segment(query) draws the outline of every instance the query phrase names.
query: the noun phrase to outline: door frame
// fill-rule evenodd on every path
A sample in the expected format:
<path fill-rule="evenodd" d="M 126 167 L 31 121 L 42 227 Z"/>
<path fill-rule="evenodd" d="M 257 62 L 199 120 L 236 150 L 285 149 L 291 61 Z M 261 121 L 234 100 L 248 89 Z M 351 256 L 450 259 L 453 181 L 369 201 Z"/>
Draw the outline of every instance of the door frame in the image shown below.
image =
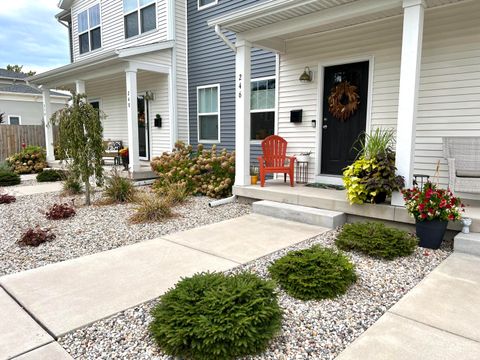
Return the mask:
<path fill-rule="evenodd" d="M 368 61 L 369 65 L 368 76 L 368 90 L 366 116 L 366 125 L 365 130 L 368 134 L 371 129 L 371 118 L 373 95 L 373 80 L 375 59 L 373 55 L 333 59 L 323 61 L 318 63 L 317 106 L 317 112 L 316 116 L 317 120 L 316 132 L 315 137 L 316 137 L 315 154 L 317 155 L 315 161 L 315 181 L 335 185 L 343 185 L 342 176 L 340 175 L 321 174 L 321 168 L 322 134 L 323 115 L 324 77 L 325 67 L 335 66 Z"/>
<path fill-rule="evenodd" d="M 148 161 L 150 160 L 151 138 L 150 117 L 150 101 L 145 99 L 146 93 L 147 92 L 137 92 L 137 97 L 143 96 L 144 97 L 145 107 L 146 114 L 145 115 L 147 126 L 145 127 L 146 135 L 146 157 L 143 157 L 139 156 L 140 161 L 141 160 Z"/>

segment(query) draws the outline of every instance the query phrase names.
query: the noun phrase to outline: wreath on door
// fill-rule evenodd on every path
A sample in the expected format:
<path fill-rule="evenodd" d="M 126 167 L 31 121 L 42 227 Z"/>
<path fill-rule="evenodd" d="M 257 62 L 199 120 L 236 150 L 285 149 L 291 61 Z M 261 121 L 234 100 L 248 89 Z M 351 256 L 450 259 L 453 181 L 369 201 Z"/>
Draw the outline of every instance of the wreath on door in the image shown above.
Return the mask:
<path fill-rule="evenodd" d="M 342 81 L 331 89 L 330 97 L 328 97 L 329 111 L 332 115 L 332 116 L 341 121 L 345 121 L 348 119 L 357 111 L 360 101 L 359 102 L 360 97 L 357 90 L 356 86 L 352 85 L 347 81 Z"/>

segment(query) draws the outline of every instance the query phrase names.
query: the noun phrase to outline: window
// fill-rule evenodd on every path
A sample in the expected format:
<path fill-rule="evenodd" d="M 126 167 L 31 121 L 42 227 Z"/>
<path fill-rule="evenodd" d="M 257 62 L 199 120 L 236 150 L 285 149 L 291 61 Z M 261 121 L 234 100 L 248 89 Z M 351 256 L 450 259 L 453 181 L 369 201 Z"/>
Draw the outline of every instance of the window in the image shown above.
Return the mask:
<path fill-rule="evenodd" d="M 156 29 L 156 9 L 155 0 L 123 0 L 124 12 L 125 38 L 128 38 Z"/>
<path fill-rule="evenodd" d="M 197 90 L 198 136 L 199 142 L 219 142 L 219 114 L 220 92 L 220 85 L 209 85 L 211 86 L 198 87 Z"/>
<path fill-rule="evenodd" d="M 100 5 L 98 4 L 78 14 L 78 22 L 79 44 L 79 50 L 80 54 L 83 54 L 92 51 L 101 47 L 101 35 L 100 12 Z"/>
<path fill-rule="evenodd" d="M 251 83 L 251 140 L 262 140 L 269 136 L 274 134 L 275 114 L 275 78 L 270 79 L 254 80 Z"/>
<path fill-rule="evenodd" d="M 198 10 L 200 10 L 217 4 L 218 2 L 218 0 L 198 0 Z"/>
<path fill-rule="evenodd" d="M 19 116 L 9 115 L 8 118 L 8 124 L 13 125 L 20 125 L 21 123 L 21 117 Z"/>

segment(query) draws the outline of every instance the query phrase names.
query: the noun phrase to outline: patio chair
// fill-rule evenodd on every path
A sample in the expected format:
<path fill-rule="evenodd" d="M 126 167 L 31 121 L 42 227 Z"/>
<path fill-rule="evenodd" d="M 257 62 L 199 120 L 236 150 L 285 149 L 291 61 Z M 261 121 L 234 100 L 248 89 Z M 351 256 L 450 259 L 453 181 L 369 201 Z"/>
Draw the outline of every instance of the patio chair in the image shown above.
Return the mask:
<path fill-rule="evenodd" d="M 267 174 L 282 173 L 286 183 L 286 175 L 289 174 L 290 186 L 294 187 L 294 171 L 295 157 L 290 157 L 286 156 L 287 145 L 287 141 L 281 137 L 276 135 L 272 135 L 264 139 L 262 143 L 263 156 L 258 156 L 259 166 L 259 171 L 261 186 L 264 187 L 265 183 L 265 178 Z M 288 159 L 289 161 L 288 165 L 286 165 Z"/>
<path fill-rule="evenodd" d="M 480 193 L 480 137 L 445 137 L 443 140 L 443 148 L 444 156 L 447 160 L 449 173 L 449 188 L 454 192 Z"/>

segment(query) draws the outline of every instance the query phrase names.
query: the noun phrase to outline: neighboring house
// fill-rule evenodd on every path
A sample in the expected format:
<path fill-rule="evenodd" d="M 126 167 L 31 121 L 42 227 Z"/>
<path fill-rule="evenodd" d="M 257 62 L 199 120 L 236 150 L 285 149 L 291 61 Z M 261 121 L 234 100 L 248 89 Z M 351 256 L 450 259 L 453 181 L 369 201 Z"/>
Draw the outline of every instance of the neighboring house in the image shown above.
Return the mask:
<path fill-rule="evenodd" d="M 361 132 L 379 128 L 393 129 L 397 132 L 396 163 L 399 173 L 406 178 L 407 185 L 411 185 L 414 172 L 434 176 L 437 162 L 441 163 L 439 180 L 442 185 L 448 185 L 447 165 L 442 153 L 442 136 L 480 136 L 480 21 L 480 1 L 446 0 L 275 0 L 253 5 L 233 12 L 225 12 L 209 22 L 210 27 L 236 33 L 236 139 L 235 146 L 237 153 L 236 186 L 249 184 L 250 146 L 249 128 L 250 118 L 250 103 L 249 90 L 251 61 L 249 57 L 251 46 L 275 49 L 279 57 L 278 134 L 289 141 L 288 153 L 312 151 L 309 181 L 341 183 L 341 169 L 352 162 L 356 153 L 350 149 Z M 359 101 L 357 109 L 347 117 L 329 110 L 329 98 L 336 85 L 346 82 L 355 86 Z M 397 194 L 392 201 L 397 205 L 404 204 Z M 301 122 L 293 122 L 299 119 L 297 110 L 302 110 Z"/>
<path fill-rule="evenodd" d="M 215 28 L 208 26 L 208 21 L 215 17 L 225 13 L 261 3 L 259 0 L 188 0 L 188 41 L 190 136 L 190 143 L 194 145 L 198 143 L 202 143 L 209 147 L 213 144 L 217 144 L 219 148 L 235 149 L 235 54 L 216 33 Z M 260 154 L 260 142 L 267 136 L 275 133 L 276 119 L 276 55 L 272 52 L 256 49 L 252 49 L 252 88 L 251 129 L 250 138 L 252 154 L 252 164 L 257 164 L 256 156 Z M 231 33 L 224 33 L 233 44 L 235 40 L 235 35 Z"/>
<path fill-rule="evenodd" d="M 4 114 L 3 116 L 4 124 L 17 125 L 41 125 L 43 122 L 43 100 L 41 90 L 35 86 L 28 84 L 26 80 L 27 76 L 26 74 L 9 71 L 4 69 L 0 69 L 0 114 Z M 60 93 L 52 92 L 50 95 L 52 111 L 56 111 L 65 105 L 69 96 Z"/>
<path fill-rule="evenodd" d="M 142 164 L 149 168 L 148 160 L 172 149 L 177 140 L 188 141 L 187 57 L 186 48 L 186 5 L 185 1 L 160 0 L 61 0 L 59 6 L 63 10 L 56 17 L 69 28 L 72 63 L 68 65 L 34 76 L 29 81 L 43 87 L 44 102 L 48 103 L 49 94 L 47 89 L 61 86 L 77 93 L 85 93 L 92 104 L 107 114 L 103 124 L 105 139 L 120 140 L 129 147 L 130 169 L 135 172 L 140 170 Z M 51 142 L 51 129 L 47 128 L 47 158 L 53 161 L 53 150 Z M 52 110 L 47 107 L 45 116 L 49 116 Z M 162 120 L 155 120 L 157 114 Z"/>

